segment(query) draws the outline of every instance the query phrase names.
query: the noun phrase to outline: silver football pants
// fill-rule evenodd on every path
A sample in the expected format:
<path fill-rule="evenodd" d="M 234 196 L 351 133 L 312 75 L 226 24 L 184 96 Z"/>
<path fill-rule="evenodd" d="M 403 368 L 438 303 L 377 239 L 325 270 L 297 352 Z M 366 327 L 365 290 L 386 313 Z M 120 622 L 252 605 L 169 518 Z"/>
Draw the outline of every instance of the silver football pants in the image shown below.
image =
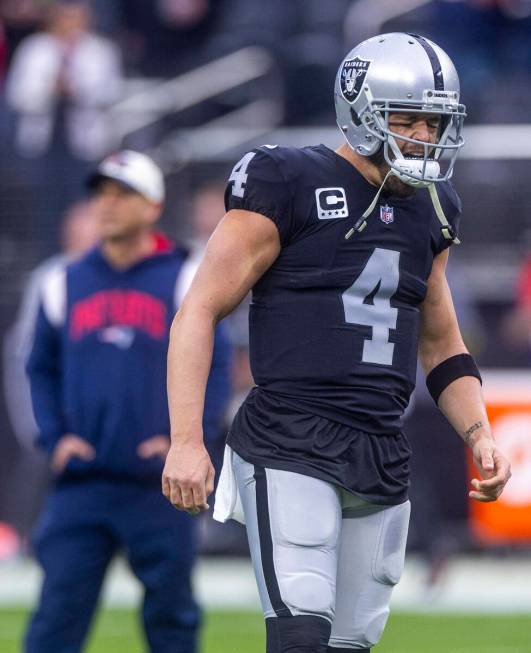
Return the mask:
<path fill-rule="evenodd" d="M 368 649 L 380 640 L 388 615 L 392 590 L 402 574 L 410 510 L 409 501 L 396 506 L 384 507 L 370 504 L 328 482 L 296 473 L 255 466 L 245 461 L 234 452 L 233 465 L 245 517 L 253 565 L 265 618 L 304 615 L 320 616 L 332 622 L 329 647 L 343 649 Z"/>

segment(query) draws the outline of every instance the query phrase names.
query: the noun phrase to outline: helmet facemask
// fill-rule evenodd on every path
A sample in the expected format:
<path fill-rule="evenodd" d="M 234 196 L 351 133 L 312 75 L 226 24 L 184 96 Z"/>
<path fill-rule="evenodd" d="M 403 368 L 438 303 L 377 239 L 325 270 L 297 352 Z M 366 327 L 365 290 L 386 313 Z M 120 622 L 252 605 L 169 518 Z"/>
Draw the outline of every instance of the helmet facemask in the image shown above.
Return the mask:
<path fill-rule="evenodd" d="M 437 95 L 437 101 L 420 105 L 412 102 L 373 99 L 369 87 L 365 86 L 360 95 L 365 94 L 366 104 L 355 124 L 362 124 L 367 132 L 374 138 L 380 141 L 386 163 L 390 166 L 391 172 L 407 184 L 416 187 L 425 187 L 432 183 L 447 181 L 452 177 L 454 165 L 459 151 L 464 144 L 462 133 L 463 122 L 466 115 L 464 104 L 458 104 L 457 93 L 427 90 L 424 96 L 429 102 L 433 95 Z M 393 131 L 389 125 L 389 116 L 396 113 L 434 115 L 440 115 L 441 123 L 437 143 L 431 143 L 408 137 Z M 411 143 L 422 149 L 423 155 L 413 157 L 403 156 L 397 141 Z M 448 161 L 442 173 L 439 159 L 445 155 Z"/>

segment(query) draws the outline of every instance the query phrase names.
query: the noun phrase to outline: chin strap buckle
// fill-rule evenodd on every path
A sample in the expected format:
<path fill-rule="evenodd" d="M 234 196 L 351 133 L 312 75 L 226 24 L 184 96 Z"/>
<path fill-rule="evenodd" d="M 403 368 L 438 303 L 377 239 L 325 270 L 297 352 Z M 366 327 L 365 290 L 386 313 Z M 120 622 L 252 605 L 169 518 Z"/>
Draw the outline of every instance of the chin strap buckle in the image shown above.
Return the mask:
<path fill-rule="evenodd" d="M 459 245 L 460 242 L 454 229 L 448 222 L 441 205 L 434 183 L 432 183 L 427 187 L 437 216 L 441 224 L 441 232 L 444 238 L 450 241 L 454 244 Z"/>
<path fill-rule="evenodd" d="M 362 216 L 354 225 L 345 235 L 345 239 L 348 240 L 355 232 L 360 233 L 364 230 L 367 225 L 367 220 Z"/>
<path fill-rule="evenodd" d="M 455 244 L 460 244 L 460 240 L 459 240 L 455 231 L 452 226 L 448 224 L 447 226 L 441 226 L 441 232 L 444 238 L 451 241 Z"/>

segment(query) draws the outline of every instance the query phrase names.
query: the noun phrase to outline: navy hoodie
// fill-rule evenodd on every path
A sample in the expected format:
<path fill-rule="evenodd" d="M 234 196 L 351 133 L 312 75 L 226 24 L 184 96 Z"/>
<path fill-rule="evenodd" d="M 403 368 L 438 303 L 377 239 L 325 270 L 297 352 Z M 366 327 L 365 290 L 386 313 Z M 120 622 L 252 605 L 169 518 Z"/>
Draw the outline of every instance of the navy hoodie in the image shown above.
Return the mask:
<path fill-rule="evenodd" d="M 38 444 L 51 454 L 59 438 L 66 433 L 73 433 L 87 440 L 96 450 L 95 460 L 88 462 L 75 458 L 69 462 L 60 480 L 83 478 L 106 478 L 159 483 L 163 462 L 161 458 L 141 459 L 136 452 L 139 443 L 155 435 L 169 435 L 170 429 L 166 387 L 166 362 L 170 325 L 177 307 L 179 273 L 187 255 L 187 251 L 175 247 L 162 237 L 156 236 L 157 247 L 153 254 L 125 270 L 116 269 L 107 262 L 100 248 L 96 248 L 79 261 L 57 269 L 45 279 L 33 345 L 27 368 L 30 379 L 34 411 L 39 430 Z M 217 327 L 213 360 L 205 402 L 204 428 L 206 441 L 219 436 L 226 407 L 230 397 L 230 348 L 224 326 Z"/>

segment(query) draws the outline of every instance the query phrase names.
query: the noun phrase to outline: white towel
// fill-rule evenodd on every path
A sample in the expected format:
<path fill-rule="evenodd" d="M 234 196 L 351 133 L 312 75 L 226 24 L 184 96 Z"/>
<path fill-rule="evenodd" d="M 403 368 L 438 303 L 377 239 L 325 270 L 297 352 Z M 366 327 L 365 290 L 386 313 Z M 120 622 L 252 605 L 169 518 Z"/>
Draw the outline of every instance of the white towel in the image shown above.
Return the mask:
<path fill-rule="evenodd" d="M 229 445 L 225 445 L 224 456 L 222 468 L 215 495 L 215 500 L 213 518 L 217 521 L 224 523 L 230 519 L 234 519 L 240 523 L 245 525 L 245 519 L 237 484 L 233 468 L 233 451 Z"/>

